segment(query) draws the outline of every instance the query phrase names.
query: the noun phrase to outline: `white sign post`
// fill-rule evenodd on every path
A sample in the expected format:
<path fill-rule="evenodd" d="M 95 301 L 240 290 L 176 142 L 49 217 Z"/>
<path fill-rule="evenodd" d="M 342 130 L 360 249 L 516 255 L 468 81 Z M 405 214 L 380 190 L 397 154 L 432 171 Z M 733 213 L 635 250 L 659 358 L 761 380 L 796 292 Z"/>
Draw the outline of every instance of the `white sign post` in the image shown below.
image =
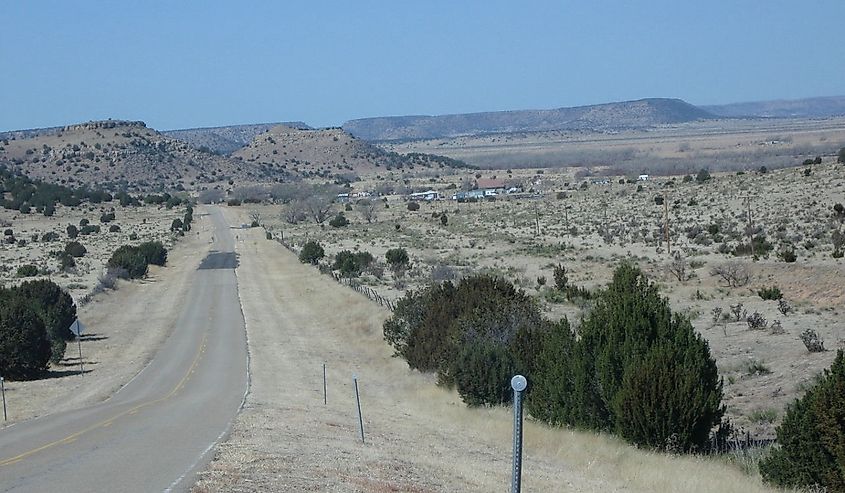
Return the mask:
<path fill-rule="evenodd" d="M 69 330 L 75 334 L 78 344 L 78 353 L 79 359 L 80 375 L 84 374 L 83 362 L 82 358 L 81 345 L 81 336 L 84 330 L 84 327 L 81 323 L 78 318 L 70 325 Z"/>

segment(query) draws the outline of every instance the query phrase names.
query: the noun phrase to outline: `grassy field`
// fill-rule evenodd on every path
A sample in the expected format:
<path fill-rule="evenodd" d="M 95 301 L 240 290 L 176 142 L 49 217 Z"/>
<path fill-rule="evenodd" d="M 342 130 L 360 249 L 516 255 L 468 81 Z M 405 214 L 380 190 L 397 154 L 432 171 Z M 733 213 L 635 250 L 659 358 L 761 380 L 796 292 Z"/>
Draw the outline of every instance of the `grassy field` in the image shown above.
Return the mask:
<path fill-rule="evenodd" d="M 380 261 L 357 281 L 394 300 L 406 290 L 417 288 L 435 279 L 455 279 L 473 272 L 489 272 L 504 276 L 539 299 L 551 318 L 566 316 L 576 322 L 590 307 L 589 301 L 578 299 L 569 302 L 553 289 L 552 267 L 560 262 L 567 269 L 570 283 L 592 290 L 608 282 L 613 269 L 622 261 L 634 261 L 658 283 L 676 311 L 684 312 L 708 341 L 725 381 L 727 414 L 744 429 L 761 438 L 771 438 L 787 403 L 802 394 L 807 383 L 833 360 L 834 351 L 809 353 L 798 336 L 807 328 L 815 329 L 829 350 L 845 346 L 845 326 L 841 311 L 845 298 L 845 262 L 834 257 L 833 233 L 843 229 L 843 218 L 836 216 L 832 206 L 845 201 L 845 168 L 828 160 L 824 164 L 762 173 L 716 173 L 704 184 L 678 176 L 621 184 L 617 175 L 607 185 L 583 184 L 571 170 L 524 170 L 479 172 L 484 177 L 506 178 L 538 193 L 538 197 L 465 203 L 447 200 L 421 204 L 418 211 L 409 211 L 403 196 L 389 196 L 380 201 L 374 222 L 368 223 L 353 209 L 344 213 L 353 223 L 340 229 L 308 222 L 292 225 L 282 219 L 283 206 L 243 206 L 244 210 L 259 212 L 264 228 L 297 248 L 309 240 L 319 241 L 327 251 L 326 265 L 342 249 L 370 252 Z M 432 176 L 402 176 L 405 184 L 415 188 L 428 187 L 448 191 L 468 177 L 459 174 Z M 749 255 L 734 256 L 735 247 L 748 242 L 749 211 L 753 235 L 764 235 L 772 250 L 755 260 Z M 383 261 L 386 250 L 398 247 L 407 249 L 413 261 L 408 272 L 393 273 Z M 748 273 L 748 283 L 730 288 L 712 269 L 733 265 Z M 756 291 L 764 287 L 779 287 L 790 310 L 782 314 L 777 301 L 763 300 Z M 682 280 L 670 272 L 678 254 L 685 269 Z M 664 212 L 670 224 L 671 255 L 663 237 Z M 766 322 L 752 329 L 746 319 L 757 312 Z M 381 182 L 375 176 L 355 189 L 366 189 Z M 783 261 L 786 251 L 795 252 L 795 262 Z M 665 194 L 668 208 L 654 203 Z"/>

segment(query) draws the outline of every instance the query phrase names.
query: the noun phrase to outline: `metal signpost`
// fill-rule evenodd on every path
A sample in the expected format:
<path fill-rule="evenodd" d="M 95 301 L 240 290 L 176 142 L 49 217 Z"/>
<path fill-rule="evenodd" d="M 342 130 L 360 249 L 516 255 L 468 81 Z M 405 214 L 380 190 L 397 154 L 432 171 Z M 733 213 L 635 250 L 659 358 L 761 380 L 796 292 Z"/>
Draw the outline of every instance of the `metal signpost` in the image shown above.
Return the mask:
<path fill-rule="evenodd" d="M 323 381 L 324 405 L 327 405 L 327 380 L 326 369 L 326 365 L 327 364 L 323 363 Z"/>
<path fill-rule="evenodd" d="M 357 376 L 353 375 L 353 379 L 355 394 L 357 409 L 358 420 L 360 436 L 362 443 L 365 443 L 364 438 L 364 433 L 362 417 L 359 395 L 358 383 Z"/>
<path fill-rule="evenodd" d="M 84 327 L 81 323 L 78 318 L 70 325 L 69 330 L 75 334 L 78 344 L 79 365 L 80 369 L 80 375 L 84 374 L 83 362 L 82 358 L 81 345 L 81 336 L 84 330 Z"/>
<path fill-rule="evenodd" d="M 527 386 L 527 381 L 525 377 L 521 375 L 515 375 L 511 380 L 511 386 L 514 391 L 514 397 L 513 401 L 514 409 L 514 421 L 513 454 L 512 483 L 511 493 L 520 493 L 521 487 L 522 446 L 522 439 L 523 435 L 522 428 L 522 394 Z"/>
<path fill-rule="evenodd" d="M 7 413 L 5 395 L 4 377 L 0 376 L 0 394 L 2 394 L 3 411 L 4 417 L 4 421 L 7 421 Z"/>

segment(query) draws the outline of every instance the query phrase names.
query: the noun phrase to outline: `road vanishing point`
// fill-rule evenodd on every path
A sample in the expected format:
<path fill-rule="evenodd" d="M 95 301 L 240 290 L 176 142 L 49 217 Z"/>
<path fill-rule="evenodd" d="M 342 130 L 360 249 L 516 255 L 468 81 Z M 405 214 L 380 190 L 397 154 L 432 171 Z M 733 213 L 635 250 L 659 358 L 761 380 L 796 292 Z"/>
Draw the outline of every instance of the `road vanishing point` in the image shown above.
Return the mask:
<path fill-rule="evenodd" d="M 40 491 L 84 492 L 185 491 L 193 485 L 197 471 L 202 469 L 210 459 L 213 448 L 226 434 L 243 403 L 248 385 L 248 355 L 244 320 L 239 299 L 236 274 L 237 258 L 230 229 L 218 208 L 208 208 L 215 229 L 212 249 L 196 271 L 176 327 L 148 365 L 127 384 L 107 400 L 84 408 L 53 414 L 16 424 L 0 431 L 0 491 Z M 144 320 L 138 320 L 138 330 L 143 330 Z"/>

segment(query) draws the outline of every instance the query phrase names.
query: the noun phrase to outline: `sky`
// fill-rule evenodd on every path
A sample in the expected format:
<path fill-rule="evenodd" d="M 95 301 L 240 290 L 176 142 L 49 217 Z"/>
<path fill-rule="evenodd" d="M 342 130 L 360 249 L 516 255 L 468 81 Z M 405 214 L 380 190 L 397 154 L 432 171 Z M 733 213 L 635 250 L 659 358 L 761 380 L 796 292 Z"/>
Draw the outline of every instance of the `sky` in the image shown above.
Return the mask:
<path fill-rule="evenodd" d="M 652 1 L 439 1 L 287 1 L 29 0 L 3 3 L 0 7 L 0 131 L 61 125 L 105 118 L 140 120 L 159 130 L 223 125 L 300 120 L 314 126 L 340 126 L 345 120 L 375 116 L 458 113 L 503 110 L 555 108 L 654 97 L 676 97 L 698 105 L 845 94 L 845 0 L 709 0 L 705 2 Z"/>

